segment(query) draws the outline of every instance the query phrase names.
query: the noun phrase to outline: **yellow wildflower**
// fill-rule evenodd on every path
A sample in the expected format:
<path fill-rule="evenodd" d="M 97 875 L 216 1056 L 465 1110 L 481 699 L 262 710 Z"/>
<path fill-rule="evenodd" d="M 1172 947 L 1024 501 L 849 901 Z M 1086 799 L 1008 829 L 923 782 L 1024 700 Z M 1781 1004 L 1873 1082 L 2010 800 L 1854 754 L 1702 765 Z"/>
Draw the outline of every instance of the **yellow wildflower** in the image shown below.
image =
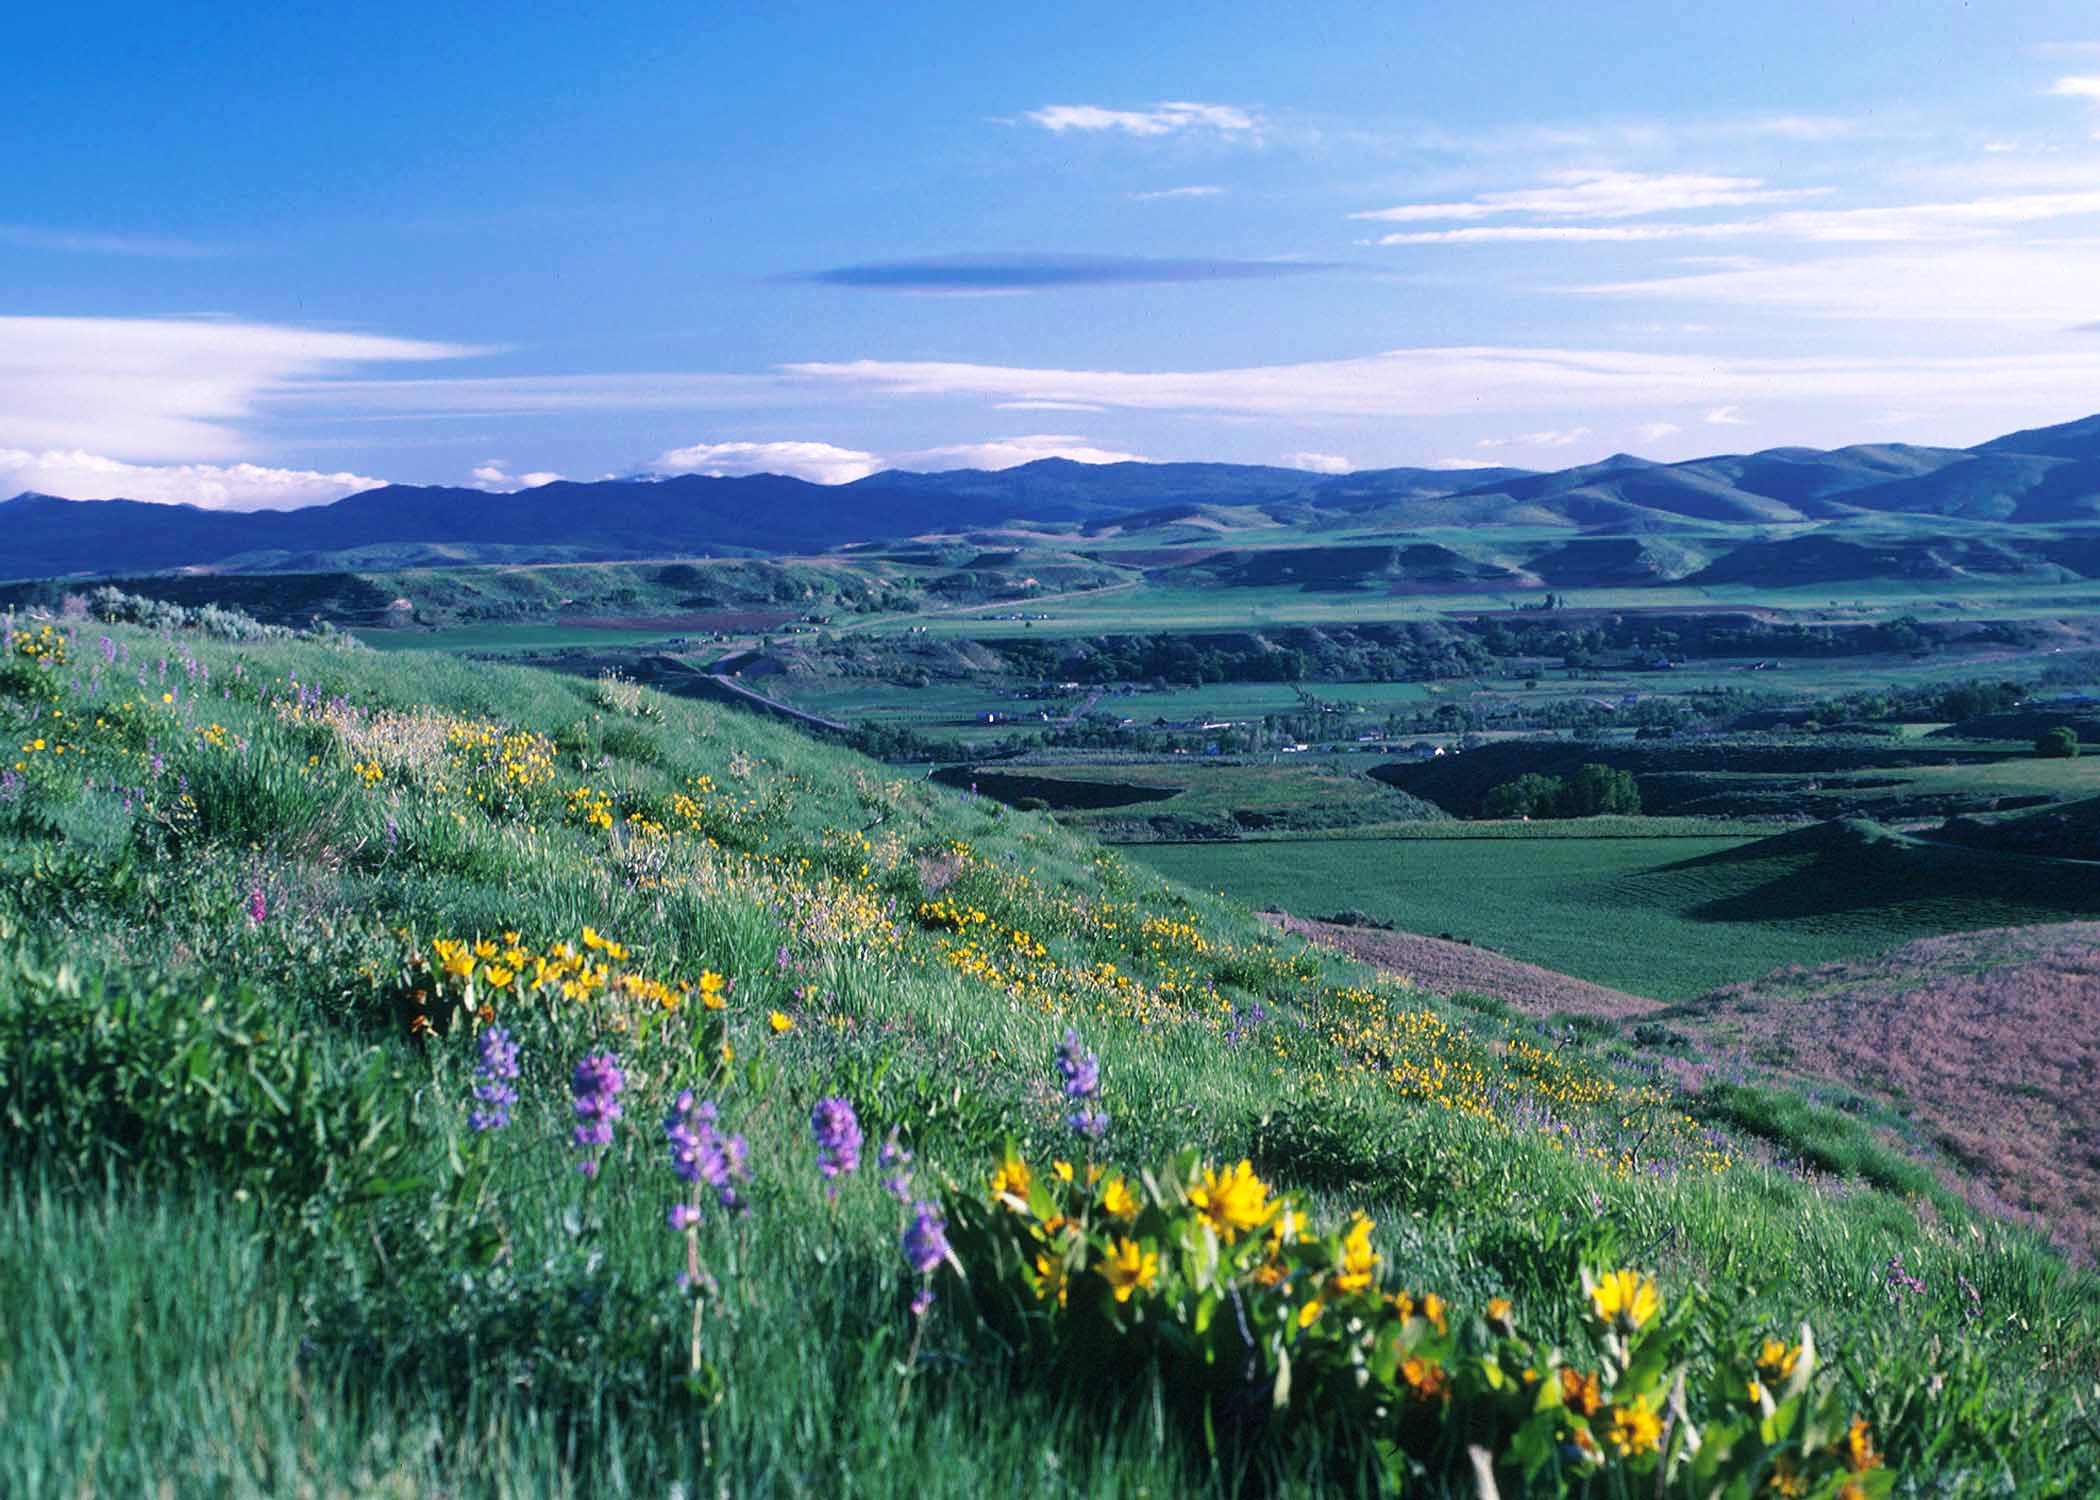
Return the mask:
<path fill-rule="evenodd" d="M 1136 1195 L 1131 1192 L 1121 1174 L 1108 1178 L 1102 1185 L 1098 1200 L 1099 1206 L 1106 1215 L 1112 1218 L 1130 1218 L 1135 1216 L 1140 1206 Z"/>
<path fill-rule="evenodd" d="M 768 1022 L 771 1029 L 775 1034 L 783 1034 L 793 1030 L 795 1025 L 794 1019 L 779 1010 L 774 1010 L 769 1013 Z"/>
<path fill-rule="evenodd" d="M 1323 1310 L 1322 1303 L 1316 1298 L 1304 1304 L 1297 1316 L 1297 1324 L 1300 1329 L 1308 1328 L 1320 1315 Z"/>
<path fill-rule="evenodd" d="M 490 964 L 484 971 L 484 978 L 491 988 L 498 990 L 505 989 L 516 976 L 516 971 L 500 964 Z"/>
<path fill-rule="evenodd" d="M 1158 1275 L 1158 1256 L 1130 1239 L 1120 1238 L 1111 1254 L 1098 1266 L 1100 1274 L 1109 1282 L 1116 1302 L 1127 1302 L 1135 1291 L 1142 1290 L 1153 1284 Z"/>
<path fill-rule="evenodd" d="M 1002 1159 L 990 1180 L 989 1191 L 995 1199 L 1008 1197 L 1026 1200 L 1033 1186 L 1033 1174 L 1026 1162 L 1010 1150 Z"/>
<path fill-rule="evenodd" d="M 1494 1297 L 1486 1305 L 1485 1315 L 1487 1322 L 1501 1332 L 1513 1333 L 1513 1304 L 1510 1299 L 1503 1297 Z"/>
<path fill-rule="evenodd" d="M 1571 1367 L 1562 1367 L 1558 1373 L 1563 1406 L 1584 1416 L 1595 1415 L 1602 1403 L 1599 1377 L 1594 1373 L 1586 1375 Z"/>
<path fill-rule="evenodd" d="M 726 1004 L 726 981 L 720 973 L 711 969 L 702 971 L 698 983 L 703 1006 L 712 1010 L 722 1009 Z"/>
<path fill-rule="evenodd" d="M 1418 1356 L 1410 1356 L 1402 1365 L 1400 1372 L 1402 1382 L 1417 1399 L 1424 1401 L 1434 1400 L 1448 1393 L 1450 1379 L 1447 1371 L 1435 1362 Z"/>
<path fill-rule="evenodd" d="M 1638 1401 L 1631 1405 L 1613 1405 L 1606 1433 L 1608 1441 L 1622 1459 L 1654 1451 L 1659 1445 L 1661 1433 L 1661 1419 L 1643 1403 Z"/>
<path fill-rule="evenodd" d="M 1345 1236 L 1340 1272 L 1332 1281 L 1336 1289 L 1344 1292 L 1361 1290 L 1371 1285 L 1373 1270 L 1380 1258 L 1371 1250 L 1370 1237 L 1374 1222 L 1359 1213 Z"/>
<path fill-rule="evenodd" d="M 1067 1302 L 1069 1288 L 1067 1271 L 1061 1258 L 1045 1254 L 1037 1257 L 1035 1264 L 1037 1279 L 1036 1293 L 1039 1298 L 1047 1300 L 1054 1296 L 1058 1306 L 1063 1307 Z"/>
<path fill-rule="evenodd" d="M 1638 1330 L 1654 1318 L 1661 1306 L 1656 1282 L 1631 1269 L 1621 1269 L 1604 1275 L 1591 1291 L 1592 1310 L 1598 1322 L 1629 1333 Z"/>
<path fill-rule="evenodd" d="M 1268 1220 L 1276 1206 L 1269 1200 L 1269 1189 L 1253 1172 L 1250 1161 L 1244 1160 L 1223 1172 L 1206 1169 L 1202 1183 L 1188 1191 L 1189 1200 L 1212 1227 L 1230 1244 L 1242 1232 L 1258 1228 Z"/>
<path fill-rule="evenodd" d="M 1855 1415 L 1849 1426 L 1846 1440 L 1848 1461 L 1854 1472 L 1865 1473 L 1881 1466 L 1883 1459 L 1874 1446 L 1871 1428 L 1863 1416 Z"/>
<path fill-rule="evenodd" d="M 1758 1368 L 1770 1379 L 1777 1381 L 1786 1379 L 1792 1375 L 1802 1351 L 1799 1345 L 1789 1345 L 1779 1339 L 1765 1339 L 1757 1359 Z"/>

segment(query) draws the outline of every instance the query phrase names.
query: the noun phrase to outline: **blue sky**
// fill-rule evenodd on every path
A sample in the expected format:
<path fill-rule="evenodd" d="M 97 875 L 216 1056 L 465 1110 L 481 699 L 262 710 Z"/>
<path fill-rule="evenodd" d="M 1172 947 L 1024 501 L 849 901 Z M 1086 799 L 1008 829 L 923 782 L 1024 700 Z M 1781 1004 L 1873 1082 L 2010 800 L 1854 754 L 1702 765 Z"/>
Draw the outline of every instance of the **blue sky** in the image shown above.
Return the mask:
<path fill-rule="evenodd" d="M 12 18 L 0 141 L 0 488 L 247 507 L 321 502 L 381 480 L 511 487 L 557 475 L 770 469 L 837 481 L 885 467 L 998 466 L 1045 454 L 1280 463 L 1316 469 L 1503 463 L 1554 468 L 1626 449 L 1666 459 L 1795 443 L 1960 442 L 2100 411 L 2100 24 L 2089 3 L 1682 3 L 943 6 L 729 5 L 411 6 L 63 5 Z"/>

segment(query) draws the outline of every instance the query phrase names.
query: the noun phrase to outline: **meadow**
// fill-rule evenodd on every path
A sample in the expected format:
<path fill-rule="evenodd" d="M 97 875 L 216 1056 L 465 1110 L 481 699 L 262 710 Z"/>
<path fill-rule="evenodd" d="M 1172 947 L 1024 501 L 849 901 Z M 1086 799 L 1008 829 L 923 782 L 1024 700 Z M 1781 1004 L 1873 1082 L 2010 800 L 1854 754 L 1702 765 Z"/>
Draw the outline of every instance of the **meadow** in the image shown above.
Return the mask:
<path fill-rule="evenodd" d="M 9 617 L 0 632 L 0 1199 L 0 1491 L 13 1494 L 1318 1494 L 1686 1495 L 2089 1494 L 2100 1481 L 2100 1288 L 2026 1232 L 1880 1180 L 1811 1178 L 1711 1124 L 1670 1084 L 1585 1043 L 1441 1000 L 1263 927 L 1246 907 L 1163 879 L 1042 817 L 927 785 L 726 707 L 667 699 L 631 683 L 317 643 Z M 1471 842 L 1409 842 L 1419 884 L 1469 890 Z"/>
<path fill-rule="evenodd" d="M 1589 836 L 1577 825 L 1500 825 L 1526 837 L 1479 836 L 1498 824 L 1446 835 L 1431 823 L 1394 838 L 1281 839 L 1241 844 L 1132 845 L 1129 855 L 1179 882 L 1309 916 L 1354 909 L 1413 932 L 1460 937 L 1546 968 L 1656 999 L 1684 1000 L 1787 964 L 1817 964 L 1864 956 L 1922 936 L 2023 923 L 2059 922 L 2100 912 L 2100 887 L 2059 865 L 2011 860 L 1990 862 L 1901 840 L 1810 831 L 1760 839 L 1731 836 Z"/>

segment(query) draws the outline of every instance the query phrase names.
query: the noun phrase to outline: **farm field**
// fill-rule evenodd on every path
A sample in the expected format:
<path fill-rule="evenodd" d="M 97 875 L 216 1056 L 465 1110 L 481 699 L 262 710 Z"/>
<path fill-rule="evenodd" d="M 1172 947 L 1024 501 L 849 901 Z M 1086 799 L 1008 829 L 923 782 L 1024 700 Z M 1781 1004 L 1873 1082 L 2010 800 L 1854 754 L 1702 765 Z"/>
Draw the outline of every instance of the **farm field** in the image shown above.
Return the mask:
<path fill-rule="evenodd" d="M 2100 886 L 2085 869 L 2013 861 L 1981 862 L 1957 853 L 1830 834 L 1820 827 L 1765 839 L 1686 837 L 1640 839 L 1413 837 L 1130 847 L 1130 855 L 1174 879 L 1305 917 L 1355 909 L 1410 931 L 1470 939 L 1515 958 L 1617 989 L 1660 999 L 1682 1001 L 1789 963 L 1817 964 L 1867 955 L 1919 936 L 2100 914 Z"/>

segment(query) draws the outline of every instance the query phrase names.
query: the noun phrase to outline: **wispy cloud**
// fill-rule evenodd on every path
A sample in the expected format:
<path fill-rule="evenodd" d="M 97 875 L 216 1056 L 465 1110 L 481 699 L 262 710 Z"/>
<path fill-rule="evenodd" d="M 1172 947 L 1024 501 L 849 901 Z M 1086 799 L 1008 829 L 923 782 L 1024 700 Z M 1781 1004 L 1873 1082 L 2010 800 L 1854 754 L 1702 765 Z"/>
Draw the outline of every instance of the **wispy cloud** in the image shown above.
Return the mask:
<path fill-rule="evenodd" d="M 245 253 L 236 248 L 171 237 L 89 231 L 49 226 L 0 222 L 0 245 L 54 253 L 176 259 L 200 259 Z"/>
<path fill-rule="evenodd" d="M 1639 443 L 1650 444 L 1657 442 L 1682 430 L 1679 424 L 1666 421 L 1642 423 L 1633 429 L 1633 436 Z"/>
<path fill-rule="evenodd" d="M 1323 474 L 1342 474 L 1352 472 L 1355 467 L 1346 456 L 1318 451 L 1296 451 L 1281 454 L 1281 463 L 1287 467 Z"/>
<path fill-rule="evenodd" d="M 790 275 L 787 281 L 924 295 L 982 295 L 1077 287 L 1229 281 L 1295 276 L 1355 268 L 1332 262 L 1301 260 L 1252 260 L 1037 253 L 964 254 L 852 265 Z"/>
<path fill-rule="evenodd" d="M 1828 191 L 1820 188 L 1777 189 L 1758 178 L 1697 174 L 1588 170 L 1571 170 L 1548 175 L 1547 186 L 1482 194 L 1464 201 L 1412 204 L 1352 214 L 1353 219 L 1380 222 L 1461 221 L 1512 215 L 1553 218 L 1626 218 L 1715 207 L 1791 201 Z"/>
<path fill-rule="evenodd" d="M 1222 187 L 1214 185 L 1188 185 L 1161 189 L 1131 192 L 1126 196 L 1133 201 L 1146 202 L 1217 197 L 1223 193 Z"/>
<path fill-rule="evenodd" d="M 1854 399 L 1919 406 L 1933 403 L 1965 413 L 2026 408 L 2038 412 L 2085 408 L 2100 385 L 2100 345 L 2074 349 L 1972 356 L 1824 355 L 1784 358 L 1527 347 L 1438 347 L 1393 350 L 1357 359 L 1184 371 L 1042 369 L 950 362 L 862 361 L 789 365 L 790 374 L 861 396 L 1077 401 L 1113 408 L 1285 419 L 1450 417 L 1497 413 L 1655 411 L 1659 408 L 1754 406 Z"/>
<path fill-rule="evenodd" d="M 1749 419 L 1743 416 L 1739 406 L 1731 404 L 1715 408 L 1706 413 L 1704 419 L 1709 425 L 1740 426 L 1751 425 Z"/>
<path fill-rule="evenodd" d="M 960 468 L 998 470 L 1048 458 L 1058 458 L 1080 463 L 1097 464 L 1152 461 L 1141 454 L 1100 445 L 1081 435 L 1057 434 L 1034 434 L 970 443 L 948 445 L 897 454 L 890 467 L 926 472 Z"/>
<path fill-rule="evenodd" d="M 1494 437 L 1477 440 L 1476 447 L 1492 450 L 1508 447 L 1535 448 L 1558 448 L 1575 446 L 1592 435 L 1592 429 L 1586 425 L 1563 429 L 1536 431 L 1506 438 Z"/>
<path fill-rule="evenodd" d="M 0 447 L 0 498 L 27 491 L 80 500 L 125 499 L 196 506 L 213 510 L 287 509 L 327 502 L 384 485 L 386 481 L 349 472 L 330 473 L 260 466 L 253 464 L 134 464 L 79 450 L 28 450 Z"/>
<path fill-rule="evenodd" d="M 1752 218 L 1699 223 L 1475 225 L 1449 229 L 1395 232 L 1378 238 L 1381 246 L 1542 242 L 1630 243 L 1667 240 L 1764 238 L 1819 243 L 1904 243 L 2004 237 L 2013 227 L 2100 214 L 2100 190 L 1990 195 L 1965 200 L 1839 209 L 1788 210 Z"/>
<path fill-rule="evenodd" d="M 253 446 L 241 427 L 263 401 L 296 380 L 325 385 L 342 372 L 362 365 L 446 359 L 476 352 L 462 346 L 373 335 L 231 321 L 38 317 L 0 317 L 0 439 L 22 449 L 76 451 L 130 460 L 185 461 L 239 457 Z"/>
<path fill-rule="evenodd" d="M 1114 109 L 1094 105 L 1054 104 L 1026 112 L 1024 119 L 1055 133 L 1074 131 L 1086 133 L 1116 132 L 1141 137 L 1158 137 L 1193 131 L 1250 136 L 1258 134 L 1262 123 L 1254 113 L 1235 106 L 1189 101 L 1167 101 L 1142 110 Z"/>

